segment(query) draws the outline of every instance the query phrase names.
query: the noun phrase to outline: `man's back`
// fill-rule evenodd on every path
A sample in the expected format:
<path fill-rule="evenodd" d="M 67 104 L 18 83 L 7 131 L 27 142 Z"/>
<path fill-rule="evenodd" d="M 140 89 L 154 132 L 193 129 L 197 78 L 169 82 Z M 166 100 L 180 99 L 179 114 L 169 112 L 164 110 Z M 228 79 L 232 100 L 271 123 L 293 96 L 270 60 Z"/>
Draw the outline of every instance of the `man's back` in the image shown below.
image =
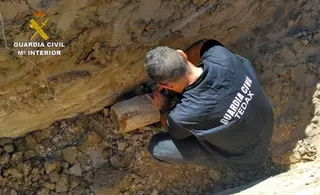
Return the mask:
<path fill-rule="evenodd" d="M 181 100 L 169 114 L 167 124 L 169 132 L 174 138 L 182 139 L 193 134 L 212 155 L 216 161 L 228 162 L 236 166 L 248 165 L 248 163 L 254 165 L 259 164 L 267 151 L 267 145 L 269 144 L 272 132 L 273 118 L 273 114 L 271 106 L 264 94 L 249 61 L 241 57 L 234 54 L 224 47 L 220 45 L 215 45 L 204 51 L 199 66 L 203 68 L 203 73 L 197 80 L 185 89 L 181 96 Z"/>

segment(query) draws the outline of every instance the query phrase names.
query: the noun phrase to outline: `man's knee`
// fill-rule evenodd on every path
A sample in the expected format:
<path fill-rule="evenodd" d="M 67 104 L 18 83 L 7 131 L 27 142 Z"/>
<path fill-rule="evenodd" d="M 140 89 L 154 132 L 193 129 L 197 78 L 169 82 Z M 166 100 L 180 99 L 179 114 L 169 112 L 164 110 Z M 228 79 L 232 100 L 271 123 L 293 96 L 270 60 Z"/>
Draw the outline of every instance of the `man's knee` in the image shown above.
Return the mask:
<path fill-rule="evenodd" d="M 159 133 L 154 135 L 153 135 L 149 142 L 148 146 L 148 150 L 152 157 L 157 160 L 165 162 L 167 160 L 165 160 L 168 154 L 166 154 L 171 152 L 169 150 L 168 152 L 168 147 L 170 148 L 168 141 L 171 140 L 170 135 L 167 133 Z"/>
<path fill-rule="evenodd" d="M 155 158 L 155 151 L 158 144 L 162 141 L 163 141 L 166 136 L 166 134 L 164 133 L 159 133 L 154 135 L 153 135 L 149 142 L 148 146 L 148 150 L 151 155 L 151 156 Z"/>

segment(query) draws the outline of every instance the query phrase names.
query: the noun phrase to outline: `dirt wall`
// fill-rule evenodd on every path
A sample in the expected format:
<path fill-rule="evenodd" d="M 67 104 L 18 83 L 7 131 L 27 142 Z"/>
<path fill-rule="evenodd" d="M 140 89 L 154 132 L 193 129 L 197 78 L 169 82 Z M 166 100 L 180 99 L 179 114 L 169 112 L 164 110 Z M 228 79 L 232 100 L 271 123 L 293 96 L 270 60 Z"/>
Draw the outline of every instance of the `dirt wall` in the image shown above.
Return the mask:
<path fill-rule="evenodd" d="M 35 0 L 21 1 L 0 1 L 0 11 L 4 21 L 4 39 L 0 38 L 0 137 L 7 136 L 12 137 L 19 136 L 29 131 L 43 128 L 55 121 L 60 119 L 74 116 L 80 112 L 91 113 L 115 102 L 120 95 L 147 79 L 143 69 L 143 58 L 147 50 L 157 45 L 166 45 L 176 48 L 183 48 L 198 39 L 205 37 L 210 37 L 218 39 L 227 45 L 235 41 L 258 25 L 263 24 L 273 16 L 282 2 L 263 0 L 210 1 L 202 0 L 180 1 L 153 0 L 135 1 L 128 0 L 122 1 L 64 0 Z M 36 11 L 44 12 L 49 20 L 43 30 L 48 34 L 50 42 L 63 42 L 65 47 L 57 48 L 62 51 L 62 56 L 26 56 L 28 60 L 5 48 L 13 49 L 13 42 L 19 42 L 28 41 L 35 32 L 29 25 L 30 19 L 38 19 L 32 14 Z M 32 41 L 43 42 L 42 37 L 38 36 Z"/>

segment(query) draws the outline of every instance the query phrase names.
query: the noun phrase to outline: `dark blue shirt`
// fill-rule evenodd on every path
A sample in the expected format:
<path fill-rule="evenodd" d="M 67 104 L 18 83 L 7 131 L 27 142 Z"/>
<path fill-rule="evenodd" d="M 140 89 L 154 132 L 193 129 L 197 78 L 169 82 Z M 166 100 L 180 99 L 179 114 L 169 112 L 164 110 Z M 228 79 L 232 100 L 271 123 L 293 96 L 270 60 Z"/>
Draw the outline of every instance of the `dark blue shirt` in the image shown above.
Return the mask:
<path fill-rule="evenodd" d="M 197 80 L 185 89 L 181 95 L 180 100 L 168 115 L 167 126 L 169 132 L 174 139 L 184 139 L 190 136 L 196 136 L 208 151 L 221 160 L 231 161 L 240 161 L 245 159 L 249 159 L 248 156 L 252 156 L 261 145 L 265 146 L 264 142 L 269 142 L 271 133 L 264 137 L 262 130 L 267 123 L 273 122 L 273 114 L 271 106 L 263 91 L 252 67 L 250 61 L 233 53 L 216 41 L 211 40 L 205 43 L 201 51 L 201 58 L 199 66 L 203 68 L 203 72 Z M 270 130 L 272 133 L 272 126 Z"/>

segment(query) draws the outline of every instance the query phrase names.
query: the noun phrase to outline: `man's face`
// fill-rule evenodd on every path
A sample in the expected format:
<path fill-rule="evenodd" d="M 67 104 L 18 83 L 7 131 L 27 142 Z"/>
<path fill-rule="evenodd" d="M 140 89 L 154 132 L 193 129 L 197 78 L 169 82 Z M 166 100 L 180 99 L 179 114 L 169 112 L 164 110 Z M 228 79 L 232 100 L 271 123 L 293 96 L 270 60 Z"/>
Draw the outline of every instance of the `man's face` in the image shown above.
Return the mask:
<path fill-rule="evenodd" d="M 159 83 L 159 88 L 163 88 L 171 90 L 176 92 L 181 93 L 188 84 L 187 79 L 183 77 L 183 78 L 180 79 L 176 81 L 161 83 Z"/>

